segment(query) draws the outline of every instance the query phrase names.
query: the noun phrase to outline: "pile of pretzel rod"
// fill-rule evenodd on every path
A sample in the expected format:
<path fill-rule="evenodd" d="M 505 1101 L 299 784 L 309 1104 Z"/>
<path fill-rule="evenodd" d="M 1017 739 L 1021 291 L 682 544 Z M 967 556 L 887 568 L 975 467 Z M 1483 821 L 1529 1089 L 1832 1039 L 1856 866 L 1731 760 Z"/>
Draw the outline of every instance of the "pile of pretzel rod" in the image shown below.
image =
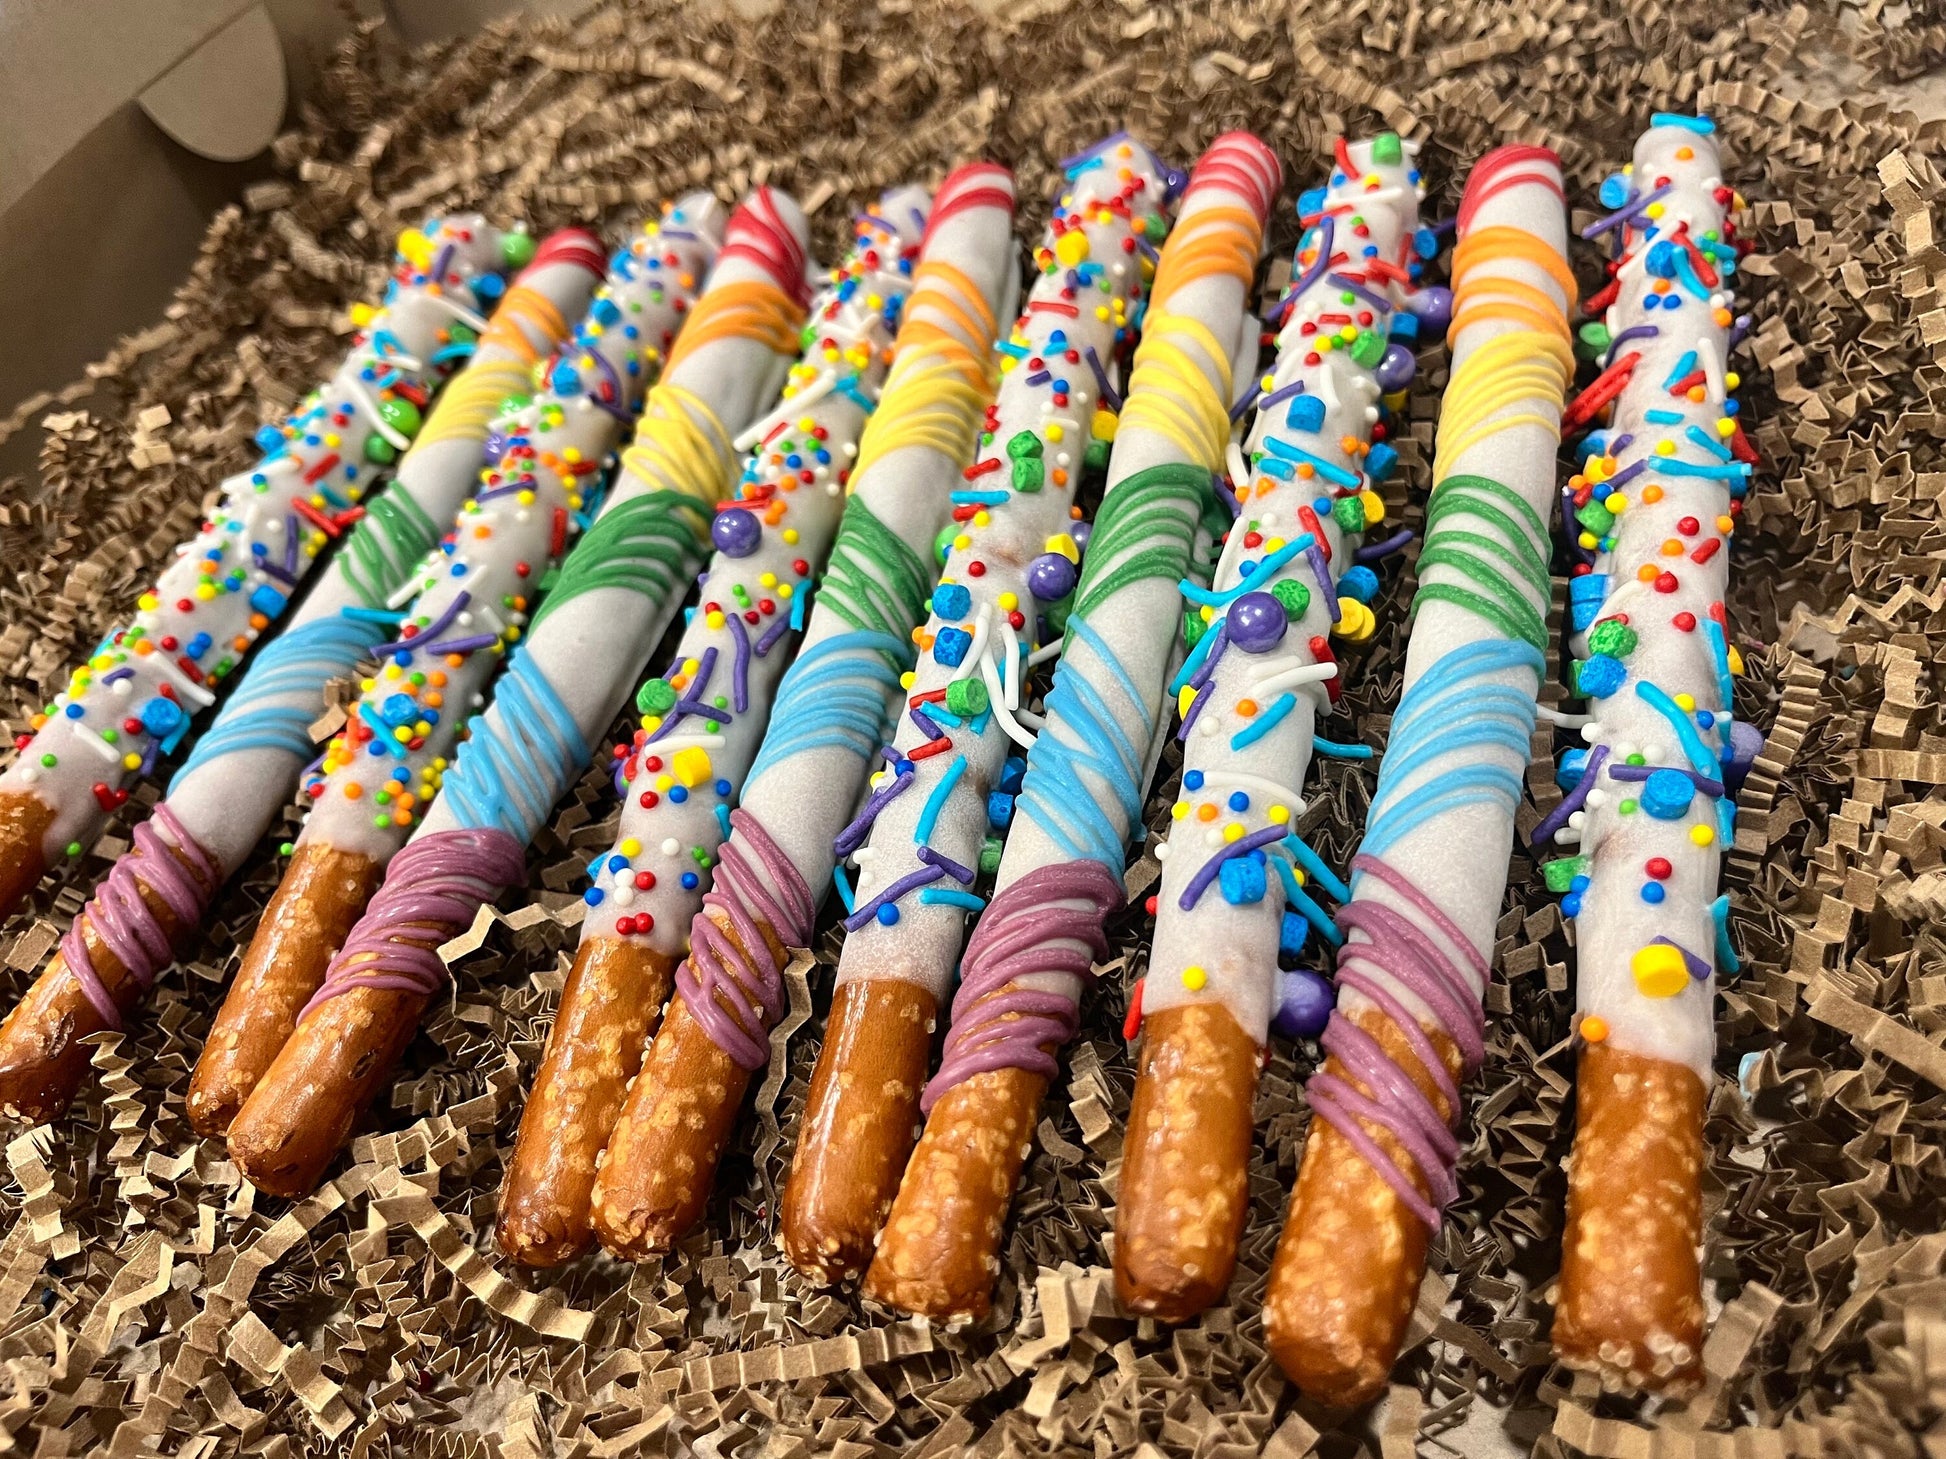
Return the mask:
<path fill-rule="evenodd" d="M 202 1052 L 188 1114 L 260 1189 L 295 1198 L 321 1181 L 451 976 L 439 950 L 527 874 L 525 852 L 631 697 L 638 719 L 611 752 L 620 813 L 612 847 L 591 862 L 579 946 L 507 1167 L 496 1239 L 523 1266 L 666 1251 L 704 1220 L 719 1163 L 786 1010 L 785 972 L 835 885 L 847 935 L 777 1226 L 787 1257 L 808 1277 L 953 1326 L 988 1316 L 1013 1194 L 1112 920 L 1134 916 L 1123 876 L 1165 748 L 1182 745 L 1146 969 L 1129 991 L 1126 1037 L 1140 1043 L 1110 1254 L 1126 1311 L 1181 1324 L 1225 1298 L 1246 1219 L 1258 1080 L 1271 1031 L 1319 1044 L 1308 1134 L 1263 1305 L 1269 1349 L 1302 1390 L 1331 1407 L 1369 1402 L 1391 1374 L 1463 1153 L 1463 1084 L 1485 1053 L 1484 995 L 1536 725 L 1581 737 L 1558 771 L 1566 796 L 1530 836 L 1577 932 L 1579 1100 L 1554 1340 L 1562 1359 L 1619 1388 L 1683 1389 L 1700 1378 L 1703 1137 L 1716 969 L 1735 970 L 1717 872 L 1756 735 L 1734 719 L 1725 548 L 1756 460 L 1736 416 L 1735 198 L 1706 118 L 1658 115 L 1585 232 L 1612 253 L 1577 333 L 1564 174 L 1549 150 L 1508 145 L 1474 164 L 1454 227 L 1449 290 L 1426 280 L 1446 230 L 1423 222 L 1416 145 L 1392 133 L 1337 143 L 1324 184 L 1300 195 L 1290 287 L 1258 318 L 1251 298 L 1283 170 L 1255 136 L 1221 136 L 1185 175 L 1123 133 L 1070 158 L 1023 299 L 1013 249 L 1013 179 L 987 162 L 886 193 L 854 218 L 848 253 L 820 274 L 796 203 L 761 186 L 732 211 L 706 192 L 676 200 L 610 259 L 575 229 L 538 244 L 477 217 L 440 218 L 401 237 L 393 281 L 337 372 L 221 491 L 219 511 L 45 713 L 0 781 L 0 898 L 16 903 L 49 865 L 76 859 L 230 679 L 226 702 L 0 1033 L 0 1108 L 35 1122 L 58 1117 L 87 1075 L 88 1035 L 120 1028 L 295 793 L 308 815 Z M 1402 555 L 1417 579 L 1404 680 L 1359 850 L 1337 869 L 1313 848 L 1304 788 L 1312 758 L 1378 756 L 1323 729 L 1374 626 L 1381 565 Z M 1438 333 L 1451 350 L 1421 542 L 1384 524 L 1407 388 Z M 1566 647 L 1582 715 L 1538 707 L 1551 649 Z M 1555 571 L 1568 574 L 1565 640 L 1549 625 Z M 667 667 L 642 678 L 679 609 L 686 615 Z M 1599 369 L 1571 404 L 1577 337 Z"/>

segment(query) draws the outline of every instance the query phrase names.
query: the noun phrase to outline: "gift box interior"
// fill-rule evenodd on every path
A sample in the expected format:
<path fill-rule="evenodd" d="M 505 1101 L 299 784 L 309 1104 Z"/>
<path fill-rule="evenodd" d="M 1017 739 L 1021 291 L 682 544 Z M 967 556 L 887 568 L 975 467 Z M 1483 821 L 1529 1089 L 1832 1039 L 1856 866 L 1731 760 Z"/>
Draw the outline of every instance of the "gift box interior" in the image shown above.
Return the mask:
<path fill-rule="evenodd" d="M 1319 181 L 1336 137 L 1388 127 L 1421 142 L 1430 218 L 1451 216 L 1469 165 L 1502 141 L 1544 143 L 1562 157 L 1576 227 L 1596 217 L 1595 190 L 1655 111 L 1709 112 L 1749 212 L 1743 403 L 1762 462 L 1743 517 L 1728 609 L 1744 666 L 1735 712 L 1765 733 L 1724 865 L 1742 974 L 1722 983 L 1708 1133 L 1705 1388 L 1680 1402 L 1614 1397 L 1553 1363 L 1546 1341 L 1572 1123 L 1572 935 L 1531 854 L 1516 849 L 1488 997 L 1488 1057 L 1468 1088 L 1459 1179 L 1390 1391 L 1367 1411 L 1331 1414 L 1302 1400 L 1264 1353 L 1260 1302 L 1309 1113 L 1300 1092 L 1317 1047 L 1275 1040 L 1261 1087 L 1242 1265 L 1221 1305 L 1173 1331 L 1120 1313 L 1108 1269 L 1132 1056 L 1121 1036 L 1128 985 L 1145 964 L 1157 861 L 1142 851 L 1015 1202 L 992 1319 L 966 1332 L 929 1328 L 807 1284 L 781 1257 L 774 1222 L 843 931 L 828 907 L 819 933 L 701 1229 L 670 1256 L 633 1266 L 595 1255 L 543 1276 L 507 1264 L 490 1238 L 499 1182 L 582 915 L 586 859 L 611 844 L 616 806 L 606 766 L 588 771 L 529 856 L 530 882 L 445 952 L 457 979 L 330 1182 L 307 1201 L 263 1197 L 184 1118 L 188 1073 L 299 822 L 295 806 L 224 892 L 146 1014 L 93 1049 L 97 1078 L 65 1119 L 9 1136 L 0 1206 L 0 1434 L 25 1453 L 605 1455 L 1271 1454 L 1912 1455 L 1940 1442 L 1946 1393 L 1946 939 L 1946 736 L 1933 669 L 1946 628 L 1946 262 L 1934 242 L 1946 29 L 1923 8 L 1557 0 L 1526 9 L 1399 0 L 1195 7 L 1028 0 L 990 12 L 923 0 L 791 8 L 763 17 L 613 0 L 571 15 L 429 7 L 215 7 L 194 39 L 262 20 L 291 54 L 291 99 L 248 44 L 202 75 L 87 60 L 106 90 L 43 139 L 14 128 L 0 208 L 13 343 L 0 386 L 0 713 L 17 733 L 200 518 L 208 492 L 344 350 L 348 302 L 377 295 L 397 232 L 442 209 L 600 229 L 611 244 L 675 193 L 780 184 L 804 201 L 828 259 L 851 212 L 887 186 L 987 156 L 1015 169 L 1024 239 L 1040 232 L 1065 154 L 1124 127 L 1181 165 L 1226 128 L 1259 132 L 1286 167 L 1265 288 L 1279 287 L 1297 228 L 1288 198 Z M 1398 693 L 1413 572 L 1405 560 L 1384 571 L 1374 637 L 1352 649 L 1333 738 L 1382 746 Z M 129 834 L 122 823 L 0 930 L 10 1006 Z M 1335 864 L 1352 854 L 1375 783 L 1372 762 L 1327 759 L 1314 771 L 1304 833 Z M 1445 373 L 1439 346 L 1423 350 L 1388 515 L 1419 525 Z M 1561 798 L 1542 733 L 1519 826 L 1530 831 Z M 70 62 L 109 42 L 72 8 L 50 42 Z M 1148 824 L 1167 826 L 1175 753 L 1159 769 Z M 197 97 L 228 76 L 232 115 L 197 119 Z"/>

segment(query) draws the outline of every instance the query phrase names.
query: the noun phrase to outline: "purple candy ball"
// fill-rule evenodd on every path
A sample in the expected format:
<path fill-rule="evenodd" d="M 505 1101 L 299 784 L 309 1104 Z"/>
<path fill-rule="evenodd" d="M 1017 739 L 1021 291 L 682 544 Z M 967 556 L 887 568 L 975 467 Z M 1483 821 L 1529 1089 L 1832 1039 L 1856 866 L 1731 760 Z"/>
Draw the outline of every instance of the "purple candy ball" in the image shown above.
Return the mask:
<path fill-rule="evenodd" d="M 762 537 L 762 525 L 754 514 L 742 508 L 732 508 L 717 513 L 711 524 L 711 536 L 716 548 L 732 558 L 748 557 L 757 550 Z"/>
<path fill-rule="evenodd" d="M 1430 333 L 1444 335 L 1451 321 L 1453 309 L 1451 290 L 1445 287 L 1433 285 L 1419 288 L 1408 299 L 1405 307 L 1421 321 L 1422 334 Z"/>
<path fill-rule="evenodd" d="M 1075 542 L 1079 551 L 1085 555 L 1092 537 L 1093 526 L 1091 522 L 1082 521 L 1072 524 L 1069 534 Z"/>
<path fill-rule="evenodd" d="M 484 444 L 484 460 L 487 465 L 496 465 L 502 460 L 514 437 L 509 433 L 498 431 L 489 431 Z"/>
<path fill-rule="evenodd" d="M 1060 553 L 1050 552 L 1037 557 L 1028 565 L 1027 580 L 1029 590 L 1035 599 L 1042 602 L 1053 602 L 1065 598 L 1074 590 L 1078 577 L 1077 569 L 1069 559 Z"/>
<path fill-rule="evenodd" d="M 1283 640 L 1288 629 L 1289 617 L 1282 603 L 1268 592 L 1252 592 L 1241 595 L 1231 606 L 1227 618 L 1229 641 L 1250 654 L 1268 652 Z"/>
<path fill-rule="evenodd" d="M 1279 1001 L 1271 1023 L 1275 1031 L 1286 1038 L 1315 1038 L 1322 1034 L 1333 1010 L 1335 995 L 1333 987 L 1324 977 L 1308 969 L 1279 972 Z"/>
<path fill-rule="evenodd" d="M 1724 765 L 1723 781 L 1732 796 L 1739 791 L 1753 763 L 1764 747 L 1764 737 L 1757 727 L 1737 719 L 1731 723 L 1731 757 Z"/>
<path fill-rule="evenodd" d="M 1375 373 L 1376 380 L 1383 392 L 1389 394 L 1405 389 L 1411 382 L 1416 371 L 1416 358 L 1410 349 L 1398 342 L 1388 345 Z"/>

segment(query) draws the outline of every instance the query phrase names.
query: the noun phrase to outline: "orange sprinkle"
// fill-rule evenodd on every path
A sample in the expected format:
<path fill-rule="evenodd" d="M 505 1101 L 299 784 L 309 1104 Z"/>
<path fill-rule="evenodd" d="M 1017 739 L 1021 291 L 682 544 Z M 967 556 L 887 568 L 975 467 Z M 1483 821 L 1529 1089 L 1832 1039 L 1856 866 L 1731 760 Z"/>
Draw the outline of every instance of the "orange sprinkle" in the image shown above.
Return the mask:
<path fill-rule="evenodd" d="M 1650 484 L 1642 489 L 1640 496 L 1641 501 L 1647 504 L 1657 503 L 1663 499 L 1665 491 L 1658 485 Z"/>
<path fill-rule="evenodd" d="M 1069 478 L 1068 474 L 1064 469 L 1056 468 L 1050 472 L 1051 482 L 1056 486 L 1063 486 L 1067 485 Z"/>
<path fill-rule="evenodd" d="M 1218 809 L 1214 803 L 1204 803 L 1198 807 L 1197 812 L 1198 819 L 1206 822 L 1214 820 L 1218 814 Z"/>
<path fill-rule="evenodd" d="M 1255 716 L 1258 712 L 1259 707 L 1253 699 L 1246 698 L 1237 702 L 1236 709 L 1238 714 L 1246 718 Z"/>
<path fill-rule="evenodd" d="M 345 785 L 344 792 L 347 799 L 355 801 L 362 798 L 362 786 L 355 781 Z"/>
<path fill-rule="evenodd" d="M 1591 1043 L 1599 1043 L 1607 1038 L 1609 1031 L 1606 1021 L 1597 1015 L 1585 1015 L 1579 1023 L 1579 1032 L 1584 1041 Z"/>
<path fill-rule="evenodd" d="M 1681 556 L 1684 551 L 1684 544 L 1677 539 L 1666 539 L 1661 548 L 1662 554 L 1666 556 Z"/>
<path fill-rule="evenodd" d="M 1658 570 L 1652 565 L 1646 564 L 1638 569 L 1637 575 L 1638 581 L 1646 583 L 1651 582 L 1659 575 Z"/>

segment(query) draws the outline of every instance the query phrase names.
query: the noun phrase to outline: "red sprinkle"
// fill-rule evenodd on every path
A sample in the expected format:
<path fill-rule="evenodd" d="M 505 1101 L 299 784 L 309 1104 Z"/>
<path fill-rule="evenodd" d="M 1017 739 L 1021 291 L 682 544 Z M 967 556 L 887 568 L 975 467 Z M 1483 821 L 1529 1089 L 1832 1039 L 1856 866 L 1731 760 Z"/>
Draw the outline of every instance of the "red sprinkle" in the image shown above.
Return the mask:
<path fill-rule="evenodd" d="M 937 740 L 932 741 L 907 753 L 904 758 L 913 763 L 944 752 L 953 748 L 953 742 L 950 736 L 945 736 Z"/>
<path fill-rule="evenodd" d="M 1143 996 L 1146 979 L 1138 979 L 1131 989 L 1128 1008 L 1123 1027 L 1123 1035 L 1126 1042 L 1133 1042 L 1139 1033 L 1143 1017 Z"/>

